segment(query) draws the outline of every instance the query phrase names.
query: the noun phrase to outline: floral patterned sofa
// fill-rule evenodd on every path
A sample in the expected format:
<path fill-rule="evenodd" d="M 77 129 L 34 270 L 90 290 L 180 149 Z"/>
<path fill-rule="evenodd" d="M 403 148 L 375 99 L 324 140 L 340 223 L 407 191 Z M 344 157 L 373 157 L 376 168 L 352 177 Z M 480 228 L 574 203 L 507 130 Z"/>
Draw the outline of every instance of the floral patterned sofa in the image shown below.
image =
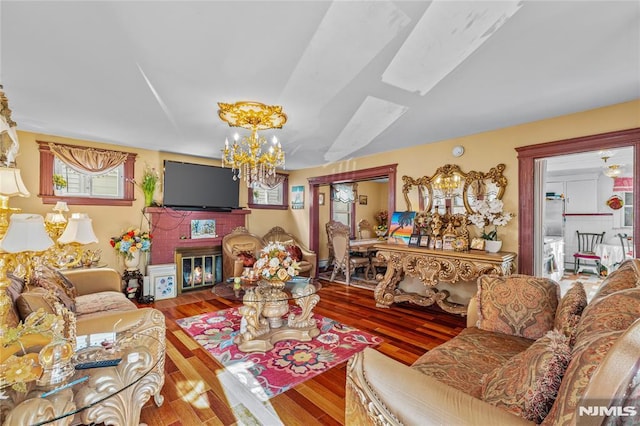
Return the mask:
<path fill-rule="evenodd" d="M 637 407 L 640 389 L 640 260 L 630 259 L 607 277 L 589 304 L 581 282 L 572 286 L 560 301 L 558 284 L 548 279 L 519 275 L 507 277 L 485 276 L 478 279 L 478 293 L 469 305 L 467 327 L 458 336 L 426 353 L 411 366 L 406 366 L 370 348 L 352 358 L 348 366 L 346 397 L 346 425 L 374 424 L 411 425 L 445 424 L 468 425 L 495 425 L 542 424 L 546 425 L 605 424 L 607 413 L 636 414 L 635 425 L 640 419 L 640 411 Z"/>

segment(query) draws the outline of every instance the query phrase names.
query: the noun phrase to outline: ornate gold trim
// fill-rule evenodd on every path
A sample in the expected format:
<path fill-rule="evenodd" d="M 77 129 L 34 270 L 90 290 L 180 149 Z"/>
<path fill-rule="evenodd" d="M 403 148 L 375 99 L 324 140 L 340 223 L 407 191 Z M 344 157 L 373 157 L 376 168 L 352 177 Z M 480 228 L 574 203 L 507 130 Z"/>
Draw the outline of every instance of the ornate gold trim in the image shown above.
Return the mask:
<path fill-rule="evenodd" d="M 282 112 L 282 106 L 274 105 L 266 105 L 262 103 L 253 101 L 242 101 L 232 104 L 218 102 L 219 109 L 218 114 L 221 119 L 229 124 L 230 127 L 241 127 L 252 130 L 264 130 L 274 128 L 280 128 L 287 122 L 287 115 Z"/>

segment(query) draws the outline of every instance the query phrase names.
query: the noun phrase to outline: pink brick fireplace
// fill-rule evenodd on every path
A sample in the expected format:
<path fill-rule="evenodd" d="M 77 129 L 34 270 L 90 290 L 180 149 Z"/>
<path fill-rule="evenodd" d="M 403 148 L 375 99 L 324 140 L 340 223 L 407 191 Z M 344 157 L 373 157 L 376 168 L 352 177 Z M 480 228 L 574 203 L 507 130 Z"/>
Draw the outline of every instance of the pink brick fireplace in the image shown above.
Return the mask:
<path fill-rule="evenodd" d="M 174 210 L 169 208 L 153 207 L 148 207 L 145 212 L 149 217 L 153 239 L 150 255 L 150 264 L 155 265 L 159 264 L 174 263 L 174 256 L 176 248 L 191 248 L 221 246 L 222 237 L 231 232 L 238 226 L 245 226 L 245 215 L 250 214 L 250 210 L 236 210 L 229 212 L 218 212 L 195 210 Z M 215 219 L 217 238 L 191 239 L 191 220 L 206 220 Z"/>

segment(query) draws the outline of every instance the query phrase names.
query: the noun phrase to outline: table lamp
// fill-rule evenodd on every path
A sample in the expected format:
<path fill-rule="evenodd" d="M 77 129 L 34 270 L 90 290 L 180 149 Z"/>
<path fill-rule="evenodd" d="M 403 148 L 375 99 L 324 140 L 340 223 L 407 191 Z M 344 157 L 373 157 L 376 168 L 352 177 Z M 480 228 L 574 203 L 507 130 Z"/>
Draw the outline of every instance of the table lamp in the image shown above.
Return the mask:
<path fill-rule="evenodd" d="M 55 239 L 59 237 L 67 226 L 67 219 L 64 213 L 69 211 L 69 209 L 66 202 L 62 201 L 58 201 L 53 208 L 53 212 L 47 213 L 45 220 L 45 224 L 47 231 L 51 237 L 51 238 Z"/>
<path fill-rule="evenodd" d="M 30 194 L 23 182 L 20 173 L 20 169 L 12 167 L 0 167 L 0 237 L 4 236 L 7 231 L 7 228 L 9 224 L 8 220 L 10 213 L 20 211 L 20 209 L 14 208 L 9 208 L 9 198 L 15 196 L 28 197 Z"/>
<path fill-rule="evenodd" d="M 57 241 L 61 245 L 66 258 L 64 266 L 69 267 L 77 266 L 81 261 L 83 257 L 82 246 L 91 243 L 96 243 L 99 241 L 93 230 L 92 221 L 86 213 L 73 213 L 67 224 L 65 230 Z M 67 251 L 69 248 L 72 252 L 70 253 Z"/>

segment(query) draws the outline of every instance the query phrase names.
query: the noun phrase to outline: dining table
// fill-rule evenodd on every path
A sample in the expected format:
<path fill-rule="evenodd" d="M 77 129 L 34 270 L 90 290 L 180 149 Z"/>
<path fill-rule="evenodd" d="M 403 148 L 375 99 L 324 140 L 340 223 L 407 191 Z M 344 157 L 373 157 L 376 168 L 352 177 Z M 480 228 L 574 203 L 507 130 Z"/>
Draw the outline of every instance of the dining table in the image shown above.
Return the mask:
<path fill-rule="evenodd" d="M 607 268 L 608 273 L 613 272 L 617 267 L 625 258 L 625 254 L 623 249 L 620 244 L 607 244 L 603 243 L 601 244 L 597 244 L 595 248 L 595 254 L 600 257 L 600 261 L 601 265 Z"/>

